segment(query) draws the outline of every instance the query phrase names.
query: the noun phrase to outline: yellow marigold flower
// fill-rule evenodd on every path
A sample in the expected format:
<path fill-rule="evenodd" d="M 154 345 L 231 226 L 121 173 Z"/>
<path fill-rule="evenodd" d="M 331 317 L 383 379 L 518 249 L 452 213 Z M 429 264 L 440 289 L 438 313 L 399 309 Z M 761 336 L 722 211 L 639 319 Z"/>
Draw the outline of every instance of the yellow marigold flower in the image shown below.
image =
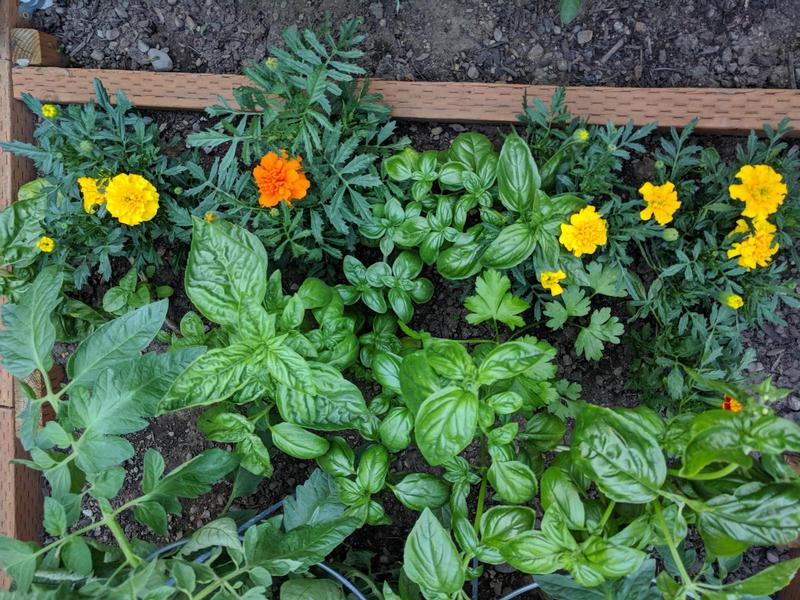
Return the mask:
<path fill-rule="evenodd" d="M 547 271 L 540 272 L 540 280 L 542 287 L 550 291 L 552 296 L 557 296 L 563 293 L 564 289 L 560 284 L 560 281 L 566 278 L 566 274 L 560 270 L 555 272 Z"/>
<path fill-rule="evenodd" d="M 787 186 L 783 181 L 781 175 L 768 165 L 758 164 L 760 165 L 745 165 L 737 172 L 736 177 L 741 180 L 741 184 L 733 184 L 728 187 L 731 198 L 745 202 L 745 207 L 741 215 L 755 219 L 765 219 L 770 215 L 776 212 L 787 194 Z"/>
<path fill-rule="evenodd" d="M 744 306 L 744 302 L 743 297 L 739 295 L 734 293 L 725 293 L 722 297 L 724 304 L 728 307 L 734 310 L 738 310 Z"/>
<path fill-rule="evenodd" d="M 57 117 L 59 113 L 58 107 L 52 104 L 43 104 L 42 107 L 42 115 L 47 118 L 51 119 Z"/>
<path fill-rule="evenodd" d="M 96 179 L 87 177 L 82 177 L 77 180 L 83 200 L 83 208 L 86 213 L 91 214 L 96 213 L 98 209 L 105 201 L 104 193 L 100 188 L 105 186 L 107 182 L 102 182 Z"/>
<path fill-rule="evenodd" d="M 577 257 L 595 252 L 598 246 L 604 246 L 607 242 L 607 222 L 596 211 L 595 206 L 586 206 L 577 213 L 572 214 L 568 223 L 562 223 L 559 241 L 565 248 Z"/>
<path fill-rule="evenodd" d="M 776 242 L 773 246 L 776 227 L 772 224 L 765 220 L 760 220 L 753 223 L 754 231 L 739 242 L 734 242 L 727 252 L 727 258 L 739 257 L 738 264 L 748 270 L 768 266 L 772 259 L 772 256 L 778 252 L 780 246 Z M 743 220 L 739 220 L 733 233 L 741 233 Z M 744 222 L 745 231 L 749 230 Z"/>
<path fill-rule="evenodd" d="M 739 401 L 732 397 L 726 394 L 723 401 L 722 406 L 723 410 L 727 410 L 735 413 L 742 412 L 743 406 Z"/>
<path fill-rule="evenodd" d="M 640 218 L 645 221 L 654 218 L 661 225 L 665 225 L 672 221 L 673 215 L 681 205 L 676 192 L 674 184 L 668 181 L 662 185 L 656 186 L 649 182 L 644 183 L 638 190 L 647 206 L 640 212 Z"/>
<path fill-rule="evenodd" d="M 206 212 L 204 216 L 204 220 L 209 223 L 213 222 L 217 218 L 215 214 L 212 212 Z"/>
<path fill-rule="evenodd" d="M 159 206 L 159 195 L 155 187 L 141 175 L 135 174 L 118 174 L 111 179 L 106 187 L 105 192 L 107 211 L 121 223 L 132 226 L 151 220 L 157 213 Z"/>
<path fill-rule="evenodd" d="M 274 70 L 277 66 L 278 62 L 276 58 L 274 57 L 270 57 L 265 60 L 266 67 L 267 66 L 270 70 Z"/>
<path fill-rule="evenodd" d="M 43 236 L 36 242 L 36 247 L 41 251 L 45 253 L 51 253 L 55 248 L 55 241 L 51 238 L 47 236 Z"/>
<path fill-rule="evenodd" d="M 573 134 L 576 140 L 582 142 L 586 142 L 590 136 L 589 131 L 584 128 L 579 128 Z"/>
<path fill-rule="evenodd" d="M 281 151 L 281 157 L 272 151 L 265 155 L 254 169 L 253 174 L 260 193 L 259 204 L 264 207 L 273 207 L 284 201 L 290 207 L 292 201 L 304 198 L 310 186 L 309 181 L 301 169 L 302 157 L 288 158 L 285 151 Z"/>

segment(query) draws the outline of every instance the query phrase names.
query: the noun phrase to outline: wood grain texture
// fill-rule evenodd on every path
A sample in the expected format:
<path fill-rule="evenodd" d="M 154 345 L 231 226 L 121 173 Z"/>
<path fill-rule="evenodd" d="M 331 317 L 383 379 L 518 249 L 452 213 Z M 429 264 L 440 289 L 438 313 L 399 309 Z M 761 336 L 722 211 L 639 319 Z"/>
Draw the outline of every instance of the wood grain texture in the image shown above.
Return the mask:
<path fill-rule="evenodd" d="M 699 119 L 698 130 L 710 133 L 739 134 L 761 129 L 764 123 L 774 124 L 785 117 L 800 122 L 800 93 L 796 90 L 764 89 L 648 88 L 568 87 L 566 91 L 567 104 L 573 113 L 597 125 L 610 121 L 621 124 L 631 120 L 638 125 L 656 122 L 663 127 L 681 127 L 694 117 Z M 228 75 L 85 69 L 62 69 L 33 67 L 14 71 L 14 94 L 17 99 L 24 92 L 53 103 L 84 103 L 93 97 L 92 84 L 95 79 L 101 80 L 110 92 L 121 90 L 139 107 L 155 109 L 200 110 L 217 102 L 220 96 L 233 103 L 232 88 L 248 83 L 247 78 L 237 75 Z M 383 94 L 385 102 L 391 106 L 394 118 L 448 122 L 470 122 L 499 123 L 513 122 L 521 111 L 524 96 L 549 100 L 557 87 L 498 83 L 420 82 L 372 80 L 370 88 Z"/>
<path fill-rule="evenodd" d="M 52 35 L 29 28 L 13 28 L 11 35 L 11 62 L 18 65 L 21 60 L 26 60 L 28 65 L 37 66 L 62 66 L 67 63 L 59 50 L 57 39 Z"/>

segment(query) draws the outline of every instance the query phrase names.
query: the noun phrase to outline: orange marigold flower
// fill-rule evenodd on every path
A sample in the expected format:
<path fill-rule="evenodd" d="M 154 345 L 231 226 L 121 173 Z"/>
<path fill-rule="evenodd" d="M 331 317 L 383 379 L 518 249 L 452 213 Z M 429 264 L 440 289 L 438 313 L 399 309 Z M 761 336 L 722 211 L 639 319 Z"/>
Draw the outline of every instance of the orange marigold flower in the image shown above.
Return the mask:
<path fill-rule="evenodd" d="M 274 152 L 270 152 L 263 157 L 258 165 L 253 169 L 253 174 L 260 193 L 259 204 L 265 207 L 272 207 L 284 200 L 290 207 L 292 201 L 304 198 L 311 184 L 301 169 L 302 157 L 289 158 L 283 149 L 280 156 Z"/>
<path fill-rule="evenodd" d="M 722 404 L 722 409 L 736 413 L 741 412 L 743 408 L 743 405 L 739 401 L 728 395 L 724 395 L 724 400 Z"/>

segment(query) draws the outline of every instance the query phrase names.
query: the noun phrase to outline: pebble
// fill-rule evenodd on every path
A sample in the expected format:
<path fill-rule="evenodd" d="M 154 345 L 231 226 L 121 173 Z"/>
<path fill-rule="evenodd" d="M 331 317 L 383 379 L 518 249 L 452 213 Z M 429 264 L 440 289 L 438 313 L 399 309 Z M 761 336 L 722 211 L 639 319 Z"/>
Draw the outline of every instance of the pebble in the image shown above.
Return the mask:
<path fill-rule="evenodd" d="M 467 72 L 468 77 L 472 79 L 477 79 L 479 75 L 479 71 L 475 65 L 470 65 Z"/>
<path fill-rule="evenodd" d="M 545 51 L 542 45 L 537 43 L 530 49 L 527 55 L 528 60 L 533 61 L 537 61 L 543 56 Z"/>
<path fill-rule="evenodd" d="M 374 2 L 369 5 L 368 9 L 371 14 L 377 19 L 382 19 L 384 15 L 383 3 L 379 2 Z"/>
<path fill-rule="evenodd" d="M 788 406 L 791 410 L 796 412 L 800 411 L 800 398 L 793 395 L 788 398 Z"/>
<path fill-rule="evenodd" d="M 152 48 L 147 53 L 148 57 L 151 61 L 151 65 L 155 71 L 170 71 L 173 67 L 173 61 L 165 51 Z"/>
<path fill-rule="evenodd" d="M 593 30 L 581 30 L 577 35 L 577 40 L 580 45 L 584 45 L 590 42 L 593 38 Z"/>
<path fill-rule="evenodd" d="M 104 56 L 104 55 L 101 51 L 96 49 L 91 52 L 90 56 L 93 60 L 98 61 L 99 61 L 103 60 Z"/>
<path fill-rule="evenodd" d="M 503 38 L 503 34 L 501 29 L 499 28 L 495 28 L 494 31 L 493 35 L 494 39 L 496 42 L 500 42 Z"/>
<path fill-rule="evenodd" d="M 780 560 L 780 559 L 779 555 L 775 552 L 771 550 L 768 550 L 766 554 L 767 561 L 773 564 L 777 564 Z"/>
<path fill-rule="evenodd" d="M 137 40 L 137 47 L 139 51 L 143 53 L 147 53 L 150 48 L 148 44 L 141 40 Z"/>
<path fill-rule="evenodd" d="M 435 136 L 441 135 L 443 131 L 443 128 L 439 126 L 432 128 L 430 131 L 431 134 Z"/>

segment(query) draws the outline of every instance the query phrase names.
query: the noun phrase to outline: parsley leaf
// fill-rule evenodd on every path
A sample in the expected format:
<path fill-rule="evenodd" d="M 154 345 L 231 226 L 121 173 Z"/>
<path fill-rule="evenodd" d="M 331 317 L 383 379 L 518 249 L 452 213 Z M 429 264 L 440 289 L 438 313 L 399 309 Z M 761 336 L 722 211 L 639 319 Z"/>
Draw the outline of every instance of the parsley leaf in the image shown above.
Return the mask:
<path fill-rule="evenodd" d="M 466 317 L 468 322 L 474 325 L 491 319 L 495 324 L 500 321 L 512 329 L 524 326 L 525 322 L 518 315 L 529 308 L 529 303 L 509 292 L 511 285 L 509 278 L 495 270 L 488 270 L 476 279 L 476 295 L 466 298 L 464 305 L 470 312 Z"/>

